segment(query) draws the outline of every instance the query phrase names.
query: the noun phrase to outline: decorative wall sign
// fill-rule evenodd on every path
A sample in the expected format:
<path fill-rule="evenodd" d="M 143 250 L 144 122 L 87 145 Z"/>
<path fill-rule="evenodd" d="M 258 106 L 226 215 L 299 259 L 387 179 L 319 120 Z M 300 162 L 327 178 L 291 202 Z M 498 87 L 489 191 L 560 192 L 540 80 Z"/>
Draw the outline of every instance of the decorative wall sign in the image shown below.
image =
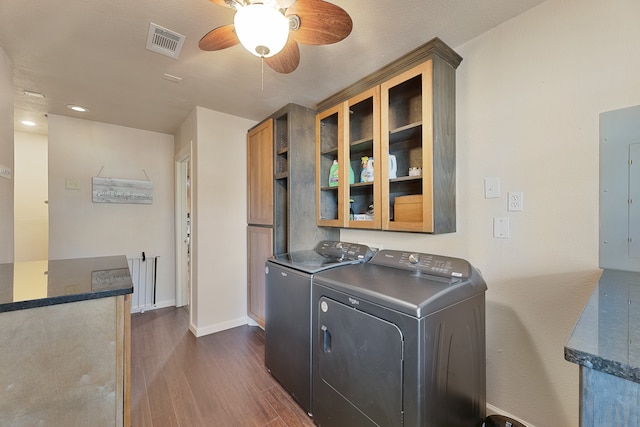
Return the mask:
<path fill-rule="evenodd" d="M 93 177 L 92 181 L 93 203 L 100 203 L 137 204 L 152 204 L 153 198 L 153 181 L 148 181 L 130 180 L 109 178 Z"/>
<path fill-rule="evenodd" d="M 133 286 L 128 268 L 124 268 L 122 269 L 117 269 L 93 271 L 91 272 L 92 290 L 102 290 L 112 288 L 117 288 L 129 285 Z"/>

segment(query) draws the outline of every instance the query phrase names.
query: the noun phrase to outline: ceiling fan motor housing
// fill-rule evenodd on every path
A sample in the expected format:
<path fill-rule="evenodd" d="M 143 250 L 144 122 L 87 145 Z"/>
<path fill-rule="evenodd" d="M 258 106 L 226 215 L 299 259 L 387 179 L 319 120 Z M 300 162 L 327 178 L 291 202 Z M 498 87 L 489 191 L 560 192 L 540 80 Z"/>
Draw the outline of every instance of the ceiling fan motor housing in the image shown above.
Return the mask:
<path fill-rule="evenodd" d="M 344 9 L 326 0 L 211 0 L 213 3 L 236 10 L 233 23 L 215 28 L 202 37 L 198 44 L 203 51 L 214 51 L 228 48 L 241 43 L 251 54 L 265 59 L 265 63 L 276 72 L 287 74 L 292 72 L 298 67 L 300 60 L 299 44 L 320 45 L 337 43 L 349 35 L 353 27 L 352 19 Z M 264 23 L 271 17 L 278 23 L 274 27 Z M 278 33 L 276 42 L 271 38 Z"/>
<path fill-rule="evenodd" d="M 283 49 L 288 39 L 289 26 L 289 22 L 280 11 L 266 5 L 258 3 L 254 3 L 246 6 L 238 10 L 234 17 L 234 22 L 236 33 L 242 45 L 254 55 L 262 57 L 269 57 L 275 55 Z"/>

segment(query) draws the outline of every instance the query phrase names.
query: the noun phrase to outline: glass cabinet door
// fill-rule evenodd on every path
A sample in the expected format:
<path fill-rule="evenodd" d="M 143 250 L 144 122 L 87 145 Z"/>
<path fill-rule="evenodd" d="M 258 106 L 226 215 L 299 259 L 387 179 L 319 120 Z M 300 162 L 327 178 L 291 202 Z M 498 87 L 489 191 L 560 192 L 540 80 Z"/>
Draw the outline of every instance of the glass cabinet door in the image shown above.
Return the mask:
<path fill-rule="evenodd" d="M 380 229 L 381 225 L 381 189 L 380 182 L 383 175 L 385 160 L 381 155 L 380 146 L 380 88 L 377 86 L 346 101 L 348 106 L 348 114 L 345 123 L 346 129 L 345 133 L 348 137 L 348 148 L 347 152 L 350 169 L 349 173 L 353 173 L 354 178 L 346 188 L 347 194 L 346 199 L 349 204 L 348 227 L 355 228 Z"/>
<path fill-rule="evenodd" d="M 346 223 L 348 210 L 348 203 L 346 202 L 345 179 L 349 180 L 349 162 L 346 161 L 344 138 L 345 127 L 344 123 L 346 104 L 344 103 L 320 113 L 316 117 L 316 149 L 317 153 L 316 170 L 317 194 L 316 221 L 317 225 L 322 226 L 344 227 Z"/>
<path fill-rule="evenodd" d="M 382 180 L 382 207 L 383 211 L 382 228 L 388 230 L 433 232 L 432 151 L 433 140 L 432 103 L 432 60 L 426 62 L 409 70 L 382 84 L 381 89 L 382 116 L 381 123 L 381 148 L 383 153 L 388 154 L 395 164 L 395 175 Z"/>

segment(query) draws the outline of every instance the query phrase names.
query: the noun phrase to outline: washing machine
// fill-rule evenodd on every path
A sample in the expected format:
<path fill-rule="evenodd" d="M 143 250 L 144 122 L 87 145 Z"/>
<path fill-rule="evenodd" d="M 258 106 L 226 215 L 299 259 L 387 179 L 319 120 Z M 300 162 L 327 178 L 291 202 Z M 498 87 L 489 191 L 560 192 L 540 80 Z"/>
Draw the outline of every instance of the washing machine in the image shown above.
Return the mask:
<path fill-rule="evenodd" d="M 311 286 L 314 275 L 319 272 L 368 261 L 373 255 L 373 251 L 366 245 L 337 241 L 321 241 L 313 249 L 277 255 L 267 260 L 265 266 L 266 277 L 265 290 L 265 365 L 271 374 L 308 414 L 312 414 L 311 386 Z"/>
<path fill-rule="evenodd" d="M 314 276 L 312 288 L 312 339 L 312 401 L 314 421 L 320 427 L 444 427 L 462 427 L 481 426 L 485 418 L 486 395 L 485 356 L 485 294 L 487 287 L 479 271 L 463 259 L 438 255 L 381 249 L 369 262 L 320 272 Z"/>

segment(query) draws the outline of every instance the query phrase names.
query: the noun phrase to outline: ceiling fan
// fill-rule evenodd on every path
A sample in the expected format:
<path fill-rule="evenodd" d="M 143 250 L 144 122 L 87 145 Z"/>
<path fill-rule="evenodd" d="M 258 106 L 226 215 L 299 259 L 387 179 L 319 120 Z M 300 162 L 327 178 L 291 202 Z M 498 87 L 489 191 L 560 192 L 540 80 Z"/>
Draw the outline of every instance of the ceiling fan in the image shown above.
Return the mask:
<path fill-rule="evenodd" d="M 289 74 L 296 69 L 300 60 L 299 43 L 314 45 L 332 44 L 342 40 L 350 34 L 353 25 L 350 16 L 340 7 L 323 0 L 210 0 L 215 4 L 236 10 L 233 24 L 223 25 L 212 30 L 199 41 L 199 48 L 206 51 L 219 50 L 234 46 L 240 43 L 253 54 L 262 58 L 270 68 L 279 73 Z"/>

